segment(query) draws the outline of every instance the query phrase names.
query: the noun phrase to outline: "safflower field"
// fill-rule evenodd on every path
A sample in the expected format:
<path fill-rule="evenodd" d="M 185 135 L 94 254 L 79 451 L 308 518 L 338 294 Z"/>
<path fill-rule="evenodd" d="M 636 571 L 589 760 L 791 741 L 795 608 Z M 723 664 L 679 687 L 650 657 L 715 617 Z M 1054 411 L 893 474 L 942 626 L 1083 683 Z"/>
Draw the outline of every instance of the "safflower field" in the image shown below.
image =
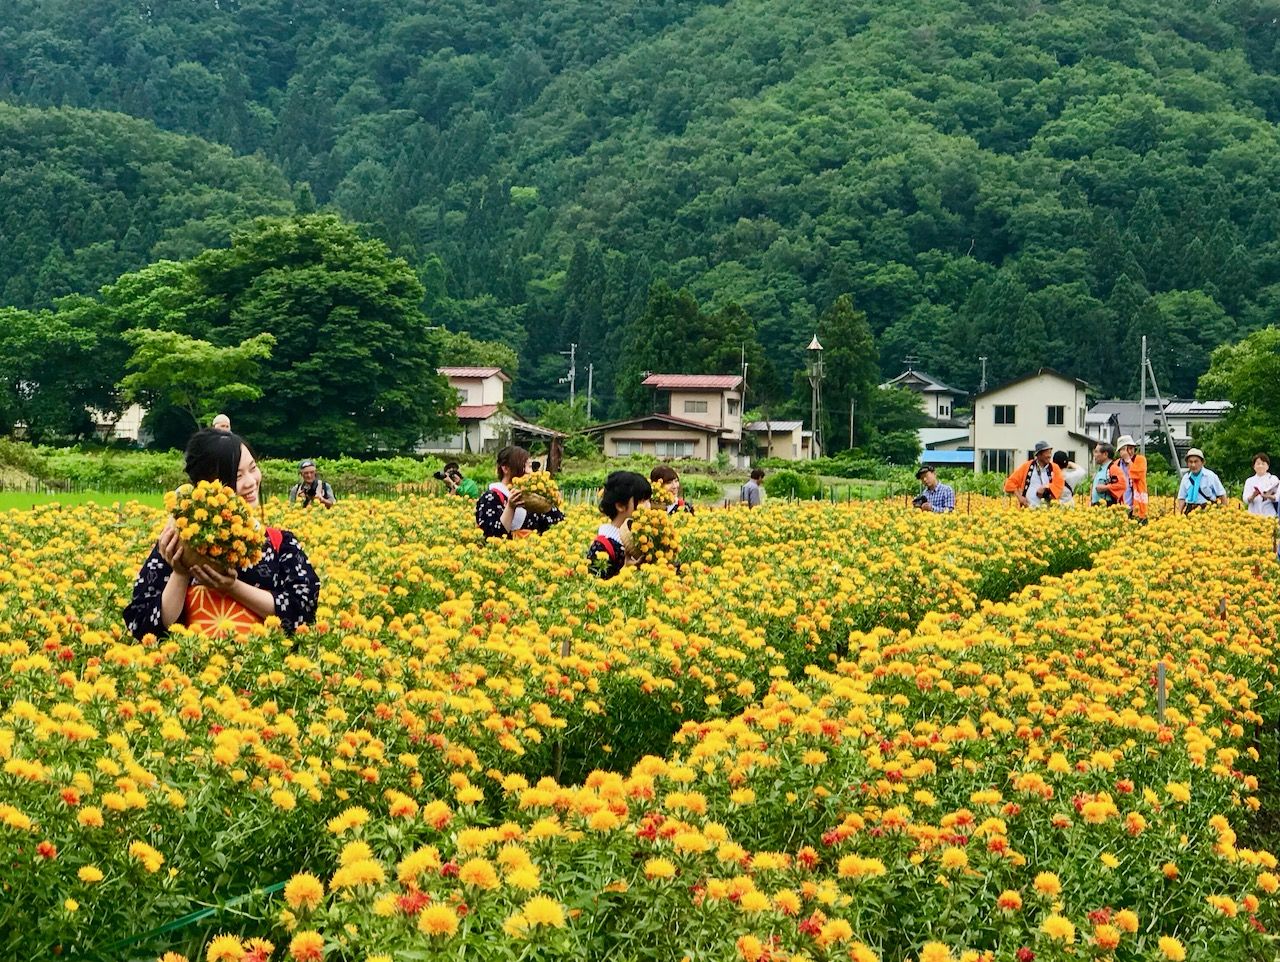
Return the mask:
<path fill-rule="evenodd" d="M 37 508 L 0 519 L 0 958 L 283 960 L 569 959 L 914 962 L 1077 960 L 1275 959 L 1280 870 L 1265 846 L 1276 830 L 1275 659 L 1280 598 L 1272 525 L 1237 510 L 1157 518 L 1141 529 L 1114 510 L 1020 512 L 980 498 L 956 515 L 933 517 L 890 503 L 788 504 L 678 516 L 682 568 L 643 566 L 604 583 L 589 576 L 583 554 L 598 521 L 584 506 L 544 537 L 484 545 L 462 500 L 410 498 L 395 503 L 349 500 L 327 513 L 268 506 L 270 522 L 295 530 L 324 581 L 318 623 L 290 638 L 269 622 L 245 639 L 174 632 L 135 643 L 119 614 L 162 515 L 141 505 Z"/>

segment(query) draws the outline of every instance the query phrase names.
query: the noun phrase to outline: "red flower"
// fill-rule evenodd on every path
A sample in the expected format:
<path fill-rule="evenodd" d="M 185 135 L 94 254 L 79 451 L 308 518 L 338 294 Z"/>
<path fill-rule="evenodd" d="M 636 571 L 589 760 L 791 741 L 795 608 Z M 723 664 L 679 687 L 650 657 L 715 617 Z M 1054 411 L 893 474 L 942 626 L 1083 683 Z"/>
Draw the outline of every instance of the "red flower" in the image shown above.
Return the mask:
<path fill-rule="evenodd" d="M 1035 954 L 1030 948 L 1023 946 L 1016 951 L 1015 958 L 1018 962 L 1032 962 L 1035 958 Z"/>
<path fill-rule="evenodd" d="M 416 915 L 431 901 L 430 894 L 415 890 L 399 897 L 397 904 L 401 911 L 408 915 Z"/>
<path fill-rule="evenodd" d="M 441 875 L 446 878 L 451 877 L 456 877 L 459 872 L 459 865 L 453 861 L 448 861 L 441 866 Z"/>
<path fill-rule="evenodd" d="M 57 857 L 57 847 L 51 842 L 46 840 L 39 843 L 36 848 L 37 855 L 45 859 L 51 860 Z"/>

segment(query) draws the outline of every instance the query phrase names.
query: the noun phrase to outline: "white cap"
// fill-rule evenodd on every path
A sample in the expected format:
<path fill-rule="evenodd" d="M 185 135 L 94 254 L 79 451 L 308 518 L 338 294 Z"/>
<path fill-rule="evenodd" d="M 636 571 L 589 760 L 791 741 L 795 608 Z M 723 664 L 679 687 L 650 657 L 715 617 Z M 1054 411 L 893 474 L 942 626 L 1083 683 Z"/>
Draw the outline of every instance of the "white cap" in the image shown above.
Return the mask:
<path fill-rule="evenodd" d="M 1191 448 L 1187 453 L 1186 458 L 1197 457 L 1204 461 L 1204 455 L 1200 448 Z"/>

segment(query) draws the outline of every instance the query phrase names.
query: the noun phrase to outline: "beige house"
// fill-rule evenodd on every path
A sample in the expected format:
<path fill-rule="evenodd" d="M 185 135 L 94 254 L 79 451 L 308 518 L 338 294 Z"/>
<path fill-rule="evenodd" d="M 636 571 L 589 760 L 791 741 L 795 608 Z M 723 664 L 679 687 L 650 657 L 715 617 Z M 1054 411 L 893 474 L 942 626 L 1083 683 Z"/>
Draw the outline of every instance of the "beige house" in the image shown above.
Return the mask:
<path fill-rule="evenodd" d="M 742 377 L 733 375 L 650 374 L 642 383 L 653 390 L 653 414 L 594 426 L 590 431 L 601 436 L 606 457 L 617 457 L 644 454 L 665 458 L 692 458 L 713 460 L 723 453 L 737 461 L 740 455 L 742 436 Z"/>
<path fill-rule="evenodd" d="M 751 421 L 743 426 L 744 435 L 754 438 L 757 459 L 772 458 L 787 460 L 808 460 L 814 457 L 812 432 L 804 429 L 802 421 L 796 420 Z"/>
<path fill-rule="evenodd" d="M 476 453 L 496 450 L 510 433 L 509 417 L 501 410 L 505 400 L 505 389 L 511 379 L 498 367 L 442 367 L 437 371 L 446 378 L 459 399 L 455 412 L 460 425 L 460 432 L 448 438 L 425 440 L 417 446 L 417 451 L 425 453 Z"/>
<path fill-rule="evenodd" d="M 975 470 L 1008 474 L 1031 454 L 1036 442 L 1044 440 L 1079 463 L 1085 463 L 1097 440 L 1086 436 L 1087 383 L 1047 368 L 1040 369 L 975 396 L 971 423 Z"/>

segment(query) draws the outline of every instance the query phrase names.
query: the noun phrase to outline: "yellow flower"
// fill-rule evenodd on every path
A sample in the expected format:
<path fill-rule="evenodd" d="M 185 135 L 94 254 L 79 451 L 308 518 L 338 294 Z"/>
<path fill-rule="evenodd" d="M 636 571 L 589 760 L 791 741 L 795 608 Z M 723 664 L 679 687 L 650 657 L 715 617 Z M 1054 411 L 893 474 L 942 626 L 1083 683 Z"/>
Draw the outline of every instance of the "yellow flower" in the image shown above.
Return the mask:
<path fill-rule="evenodd" d="M 1139 920 L 1137 914 L 1130 910 L 1121 910 L 1115 914 L 1113 920 L 1114 924 L 1124 932 L 1130 934 L 1136 934 L 1139 927 Z"/>
<path fill-rule="evenodd" d="M 966 867 L 969 863 L 968 854 L 962 849 L 953 847 L 949 847 L 943 850 L 941 861 L 942 867 L 946 870 L 954 870 Z"/>
<path fill-rule="evenodd" d="M 559 928 L 565 925 L 565 916 L 562 906 L 554 900 L 546 896 L 538 895 L 528 900 L 521 909 L 521 913 L 529 926 L 545 926 Z"/>
<path fill-rule="evenodd" d="M 490 890 L 499 887 L 500 882 L 496 871 L 491 863 L 487 859 L 476 858 L 468 861 L 460 867 L 458 877 L 461 882 L 481 889 Z"/>
<path fill-rule="evenodd" d="M 1109 951 L 1114 949 L 1119 945 L 1121 938 L 1120 930 L 1116 926 L 1103 923 L 1095 926 L 1094 933 L 1094 941 L 1101 948 Z"/>
<path fill-rule="evenodd" d="M 1012 912 L 1020 910 L 1024 904 L 1021 896 L 1017 891 L 1011 890 L 1004 890 L 997 899 L 997 906 L 1003 911 L 1008 912 Z"/>
<path fill-rule="evenodd" d="M 676 866 L 670 861 L 664 858 L 651 858 L 645 863 L 643 871 L 647 879 L 670 879 L 676 874 Z"/>
<path fill-rule="evenodd" d="M 1054 897 L 1058 896 L 1062 890 L 1061 882 L 1056 874 L 1049 872 L 1042 872 L 1036 875 L 1033 885 L 1036 891 L 1045 896 Z"/>
<path fill-rule="evenodd" d="M 1068 944 L 1075 941 L 1075 927 L 1069 920 L 1058 914 L 1054 913 L 1044 920 L 1040 930 L 1050 938 Z"/>
<path fill-rule="evenodd" d="M 429 905 L 422 910 L 418 917 L 417 928 L 423 933 L 434 936 L 452 936 L 458 929 L 458 917 L 455 911 L 447 905 L 437 903 Z"/>
<path fill-rule="evenodd" d="M 1158 948 L 1164 958 L 1170 962 L 1185 962 L 1186 956 L 1186 951 L 1182 944 L 1177 938 L 1163 936 L 1158 939 Z"/>
<path fill-rule="evenodd" d="M 206 950 L 206 962 L 238 962 L 244 956 L 244 948 L 240 939 L 232 935 L 220 935 L 212 939 Z"/>
<path fill-rule="evenodd" d="M 949 947 L 944 944 L 936 942 L 928 942 L 922 947 L 918 962 L 954 962 L 954 957 Z"/>
<path fill-rule="evenodd" d="M 1261 872 L 1257 878 L 1257 884 L 1259 889 L 1267 894 L 1275 894 L 1280 888 L 1280 878 L 1274 874 L 1269 872 Z"/>
<path fill-rule="evenodd" d="M 87 865 L 80 868 L 77 873 L 79 880 L 87 884 L 92 884 L 101 881 L 105 875 L 95 866 Z"/>
<path fill-rule="evenodd" d="M 322 962 L 325 940 L 319 933 L 312 931 L 305 931 L 295 935 L 291 940 L 288 951 L 291 957 L 296 962 Z"/>
<path fill-rule="evenodd" d="M 317 877 L 308 873 L 298 873 L 291 877 L 284 887 L 284 899 L 291 909 L 298 910 L 308 910 L 317 907 L 324 898 L 324 886 Z"/>
<path fill-rule="evenodd" d="M 63 905 L 65 910 L 70 913 L 77 912 L 80 906 L 78 902 L 72 898 L 65 898 Z"/>

